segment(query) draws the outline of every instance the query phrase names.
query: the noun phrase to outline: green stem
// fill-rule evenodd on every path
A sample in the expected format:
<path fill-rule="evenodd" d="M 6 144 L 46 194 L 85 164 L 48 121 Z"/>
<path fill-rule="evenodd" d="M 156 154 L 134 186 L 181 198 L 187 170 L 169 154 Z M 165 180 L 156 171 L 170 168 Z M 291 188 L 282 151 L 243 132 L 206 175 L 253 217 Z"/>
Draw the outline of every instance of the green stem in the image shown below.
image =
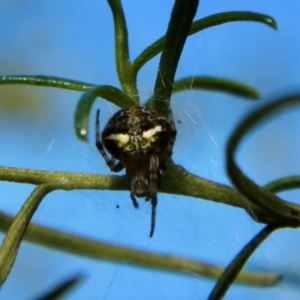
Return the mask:
<path fill-rule="evenodd" d="M 234 158 L 238 146 L 242 138 L 252 129 L 258 124 L 283 109 L 293 105 L 300 105 L 300 94 L 288 96 L 280 99 L 259 109 L 244 119 L 234 132 L 230 138 L 227 147 L 227 170 L 231 179 L 235 185 L 250 201 L 258 206 L 264 213 L 263 215 L 269 215 L 274 219 L 273 223 L 280 223 L 285 226 L 296 227 L 300 227 L 300 209 L 299 205 L 287 202 L 278 197 L 268 190 L 259 186 L 245 175 L 237 165 Z M 258 221 L 266 222 L 264 219 L 260 220 L 260 215 L 250 214 Z"/>
<path fill-rule="evenodd" d="M 211 300 L 216 300 L 223 299 L 227 291 L 238 275 L 242 269 L 246 262 L 253 253 L 271 233 L 272 233 L 280 227 L 276 225 L 268 225 L 248 243 L 230 264 L 219 278 L 217 283 L 210 295 L 208 299 Z"/>
<path fill-rule="evenodd" d="M 21 209 L 11 225 L 7 233 L 0 249 L 0 286 L 2 286 L 10 272 L 15 260 L 18 250 L 19 246 L 21 242 L 27 227 L 34 213 L 45 195 L 52 191 L 54 185 L 50 183 L 51 184 L 43 184 L 37 187 L 32 193 Z"/>
<path fill-rule="evenodd" d="M 126 22 L 122 6 L 120 0 L 107 0 L 109 4 L 113 14 L 115 30 L 115 46 L 116 64 L 118 76 L 120 82 L 122 87 L 123 92 L 136 101 L 138 105 L 139 101 L 138 93 L 136 85 L 136 79 L 133 74 L 129 55 L 128 40 L 128 35 Z"/>
<path fill-rule="evenodd" d="M 180 57 L 192 23 L 194 17 L 198 6 L 198 0 L 176 0 L 175 4 L 172 11 L 171 17 L 165 38 L 165 42 L 160 61 L 154 90 L 153 101 L 153 107 L 166 116 L 168 112 L 168 101 L 170 101 L 174 80 L 175 75 Z"/>
<path fill-rule="evenodd" d="M 273 29 L 277 29 L 277 25 L 275 20 L 271 17 L 267 15 L 252 12 L 235 11 L 231 12 L 227 12 L 215 14 L 201 19 L 193 22 L 188 35 L 192 35 L 206 29 L 211 27 L 220 25 L 228 22 L 241 21 L 249 21 L 260 22 L 269 26 L 273 28 Z M 165 41 L 165 37 L 161 37 L 144 50 L 133 62 L 132 66 L 135 77 L 141 68 L 150 60 L 161 52 L 164 46 Z"/>
<path fill-rule="evenodd" d="M 113 245 L 98 241 L 67 234 L 38 225 L 30 224 L 26 230 L 25 239 L 31 242 L 69 253 L 99 260 L 107 260 L 147 268 L 151 268 L 160 270 L 169 271 L 192 276 L 202 276 L 210 278 L 218 278 L 224 270 L 223 268 L 209 264 L 202 263 L 198 261 L 191 260 L 180 257 L 159 254 Z M 278 284 L 281 279 L 280 275 L 244 272 L 240 273 L 236 281 L 237 283 L 258 286 L 272 286 Z M 6 231 L 14 219 L 0 212 L 0 230 Z"/>
<path fill-rule="evenodd" d="M 0 85 L 13 84 L 20 84 L 38 86 L 48 87 L 52 87 L 70 90 L 79 91 L 87 91 L 91 89 L 96 87 L 97 85 L 87 83 L 83 82 L 66 79 L 58 77 L 37 75 L 38 76 L 20 75 L 12 75 L 10 76 L 0 76 Z"/>
<path fill-rule="evenodd" d="M 55 188 L 68 191 L 84 189 L 89 190 L 100 190 L 121 191 L 130 189 L 124 176 L 109 176 L 85 174 L 81 174 L 62 172 L 54 172 L 4 167 L 0 167 L 0 180 L 5 181 L 38 185 L 46 183 L 56 182 Z M 163 176 L 162 185 L 159 191 L 163 193 L 167 193 L 172 194 L 198 198 L 202 200 L 205 199 L 238 207 L 243 208 L 253 207 L 243 196 L 234 189 L 228 186 L 209 181 L 189 173 L 180 166 L 170 165 L 168 171 Z"/>

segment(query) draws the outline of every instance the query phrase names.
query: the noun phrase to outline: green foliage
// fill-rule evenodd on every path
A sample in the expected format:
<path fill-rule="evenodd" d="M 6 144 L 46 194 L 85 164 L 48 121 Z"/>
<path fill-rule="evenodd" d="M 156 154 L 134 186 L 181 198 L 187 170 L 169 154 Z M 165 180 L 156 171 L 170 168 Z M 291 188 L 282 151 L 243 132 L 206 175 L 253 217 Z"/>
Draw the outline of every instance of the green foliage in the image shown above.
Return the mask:
<path fill-rule="evenodd" d="M 191 275 L 220 278 L 209 299 L 219 299 L 224 296 L 231 283 L 237 282 L 254 286 L 271 286 L 279 283 L 282 278 L 277 275 L 254 274 L 240 272 L 244 265 L 251 255 L 268 236 L 277 229 L 285 227 L 300 227 L 300 206 L 286 202 L 273 194 L 273 192 L 299 187 L 300 183 L 299 177 L 287 178 L 271 183 L 266 188 L 260 187 L 244 175 L 235 163 L 234 155 L 241 138 L 259 122 L 266 119 L 270 115 L 290 105 L 300 104 L 300 95 L 294 95 L 277 101 L 255 112 L 245 119 L 232 135 L 227 148 L 227 165 L 228 173 L 239 192 L 227 186 L 205 180 L 173 164 L 164 175 L 161 192 L 190 196 L 199 199 L 207 199 L 243 208 L 257 221 L 268 224 L 236 257 L 225 271 L 214 266 L 177 257 L 169 257 L 111 245 L 74 236 L 29 223 L 34 213 L 47 193 L 60 189 L 65 190 L 85 189 L 112 190 L 127 190 L 123 177 L 117 176 L 106 176 L 29 170 L 0 167 L 0 180 L 32 184 L 37 186 L 15 218 L 0 213 L 0 229 L 7 233 L 0 250 L 0 283 L 3 284 L 7 278 L 15 260 L 19 246 L 23 238 L 35 243 L 46 245 L 55 249 L 69 252 L 74 254 L 150 268 L 157 268 L 174 272 L 182 272 Z M 76 109 L 74 123 L 76 134 L 83 141 L 87 140 L 88 130 L 88 120 L 91 108 L 96 98 L 100 97 L 115 104 L 121 108 L 139 104 L 139 96 L 136 84 L 138 72 L 147 62 L 161 52 L 161 57 L 153 94 L 147 103 L 163 114 L 172 94 L 193 89 L 203 89 L 230 93 L 250 99 L 256 99 L 260 96 L 256 90 L 242 83 L 226 79 L 196 76 L 187 78 L 174 82 L 177 67 L 184 44 L 188 36 L 209 28 L 229 22 L 244 21 L 260 22 L 276 29 L 276 22 L 269 16 L 251 12 L 228 12 L 214 15 L 192 22 L 198 6 L 198 0 L 176 0 L 166 34 L 148 47 L 131 63 L 129 52 L 126 21 L 120 0 L 108 0 L 113 16 L 115 28 L 115 47 L 116 67 L 122 91 L 112 86 L 96 85 L 55 77 L 21 75 L 0 77 L 0 84 L 20 84 L 60 88 L 83 92 Z"/>
<path fill-rule="evenodd" d="M 83 278 L 82 276 L 77 275 L 70 278 L 68 278 L 68 279 L 61 282 L 50 290 L 37 298 L 35 299 L 38 300 L 58 300 L 63 298 L 61 297 L 65 295 L 81 282 Z"/>

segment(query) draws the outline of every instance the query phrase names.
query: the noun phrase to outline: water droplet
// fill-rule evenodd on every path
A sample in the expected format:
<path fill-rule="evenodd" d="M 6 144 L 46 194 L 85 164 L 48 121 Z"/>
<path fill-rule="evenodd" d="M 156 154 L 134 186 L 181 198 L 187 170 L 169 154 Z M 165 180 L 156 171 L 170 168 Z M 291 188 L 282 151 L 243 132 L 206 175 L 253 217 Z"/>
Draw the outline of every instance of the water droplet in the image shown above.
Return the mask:
<path fill-rule="evenodd" d="M 87 130 L 85 129 L 81 129 L 80 132 L 81 137 L 82 136 L 86 136 L 87 132 Z"/>

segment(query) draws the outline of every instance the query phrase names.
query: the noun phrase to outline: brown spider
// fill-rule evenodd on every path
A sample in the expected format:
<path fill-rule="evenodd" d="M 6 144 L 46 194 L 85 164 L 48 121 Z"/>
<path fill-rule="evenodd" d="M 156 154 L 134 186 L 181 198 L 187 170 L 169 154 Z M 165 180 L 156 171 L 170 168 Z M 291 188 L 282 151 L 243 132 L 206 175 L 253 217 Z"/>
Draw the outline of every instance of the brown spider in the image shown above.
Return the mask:
<path fill-rule="evenodd" d="M 153 109 L 145 106 L 133 106 L 121 110 L 114 115 L 109 121 L 102 133 L 102 143 L 100 139 L 99 119 L 100 111 L 97 109 L 96 122 L 96 146 L 112 172 L 118 172 L 125 168 L 126 170 L 126 176 L 129 182 L 131 191 L 130 197 L 131 197 L 134 207 L 138 209 L 138 204 L 135 197 L 144 197 L 146 201 L 151 200 L 152 208 L 150 237 L 153 236 L 155 225 L 155 217 L 157 201 L 157 192 L 160 182 L 161 170 L 166 170 L 171 158 L 173 145 L 176 137 L 176 131 L 172 115 L 169 108 L 169 113 L 168 120 Z M 111 160 L 106 153 L 104 146 L 111 155 Z"/>

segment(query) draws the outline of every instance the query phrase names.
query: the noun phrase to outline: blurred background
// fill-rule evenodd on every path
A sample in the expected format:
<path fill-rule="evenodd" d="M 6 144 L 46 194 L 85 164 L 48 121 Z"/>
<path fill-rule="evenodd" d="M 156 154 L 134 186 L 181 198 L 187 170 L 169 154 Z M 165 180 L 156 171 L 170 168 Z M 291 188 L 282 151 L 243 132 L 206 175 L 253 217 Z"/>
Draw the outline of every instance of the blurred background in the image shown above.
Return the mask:
<path fill-rule="evenodd" d="M 172 107 L 178 133 L 173 156 L 174 161 L 196 175 L 224 184 L 231 184 L 226 174 L 224 150 L 229 137 L 235 127 L 245 115 L 277 96 L 300 90 L 300 42 L 298 37 L 300 2 L 295 0 L 284 1 L 222 1 L 201 1 L 196 19 L 220 12 L 244 10 L 267 14 L 275 18 L 278 24 L 278 31 L 260 23 L 248 22 L 235 22 L 211 28 L 188 38 L 175 78 L 197 75 L 215 76 L 236 80 L 250 85 L 261 93 L 262 99 L 257 102 L 221 93 L 190 91 L 172 97 Z M 140 198 L 140 210 L 134 210 L 128 192 L 81 191 L 68 192 L 56 191 L 46 197 L 33 218 L 34 222 L 70 233 L 111 243 L 165 254 L 181 256 L 225 267 L 242 248 L 262 227 L 251 219 L 243 210 L 204 200 L 159 194 L 155 236 L 149 239 L 151 205 Z M 119 87 L 115 68 L 112 14 L 106 1 L 97 0 L 79 1 L 64 0 L 40 1 L 0 0 L 0 74 L 52 75 L 97 84 L 107 84 Z M 75 137 L 73 122 L 75 106 L 82 93 L 48 88 L 9 85 L 0 87 L 0 165 L 44 170 L 99 174 L 111 174 L 94 145 L 94 116 L 97 108 L 101 109 L 101 128 L 119 108 L 101 99 L 96 100 L 91 116 L 89 142 L 84 144 Z M 77 273 L 85 274 L 86 278 L 66 299 L 206 299 L 215 284 L 213 280 L 150 270 L 74 256 L 24 242 L 21 246 L 15 266 L 1 291 L 1 299 L 31 299 L 67 277 Z M 238 154 L 238 160 L 245 173 L 262 185 L 281 177 L 299 173 L 299 140 L 300 114 L 296 108 L 283 112 L 279 117 L 268 122 L 243 142 Z M 276 232 L 263 244 L 246 265 L 246 270 L 283 274 L 286 280 L 277 287 L 264 289 L 239 286 L 233 286 L 227 294 L 228 299 L 276 299 L 299 299 L 300 265 L 298 258 L 300 246 L 300 234 L 298 230 L 287 229 Z M 174 1 L 136 1 L 122 0 L 128 27 L 131 59 L 135 59 L 141 51 L 165 33 Z M 34 187 L 30 185 L 0 182 L 0 210 L 15 216 Z M 142 69 L 138 78 L 138 86 L 142 101 L 146 101 L 152 94 L 159 58 L 156 57 Z M 284 199 L 298 203 L 299 191 L 280 193 Z"/>

